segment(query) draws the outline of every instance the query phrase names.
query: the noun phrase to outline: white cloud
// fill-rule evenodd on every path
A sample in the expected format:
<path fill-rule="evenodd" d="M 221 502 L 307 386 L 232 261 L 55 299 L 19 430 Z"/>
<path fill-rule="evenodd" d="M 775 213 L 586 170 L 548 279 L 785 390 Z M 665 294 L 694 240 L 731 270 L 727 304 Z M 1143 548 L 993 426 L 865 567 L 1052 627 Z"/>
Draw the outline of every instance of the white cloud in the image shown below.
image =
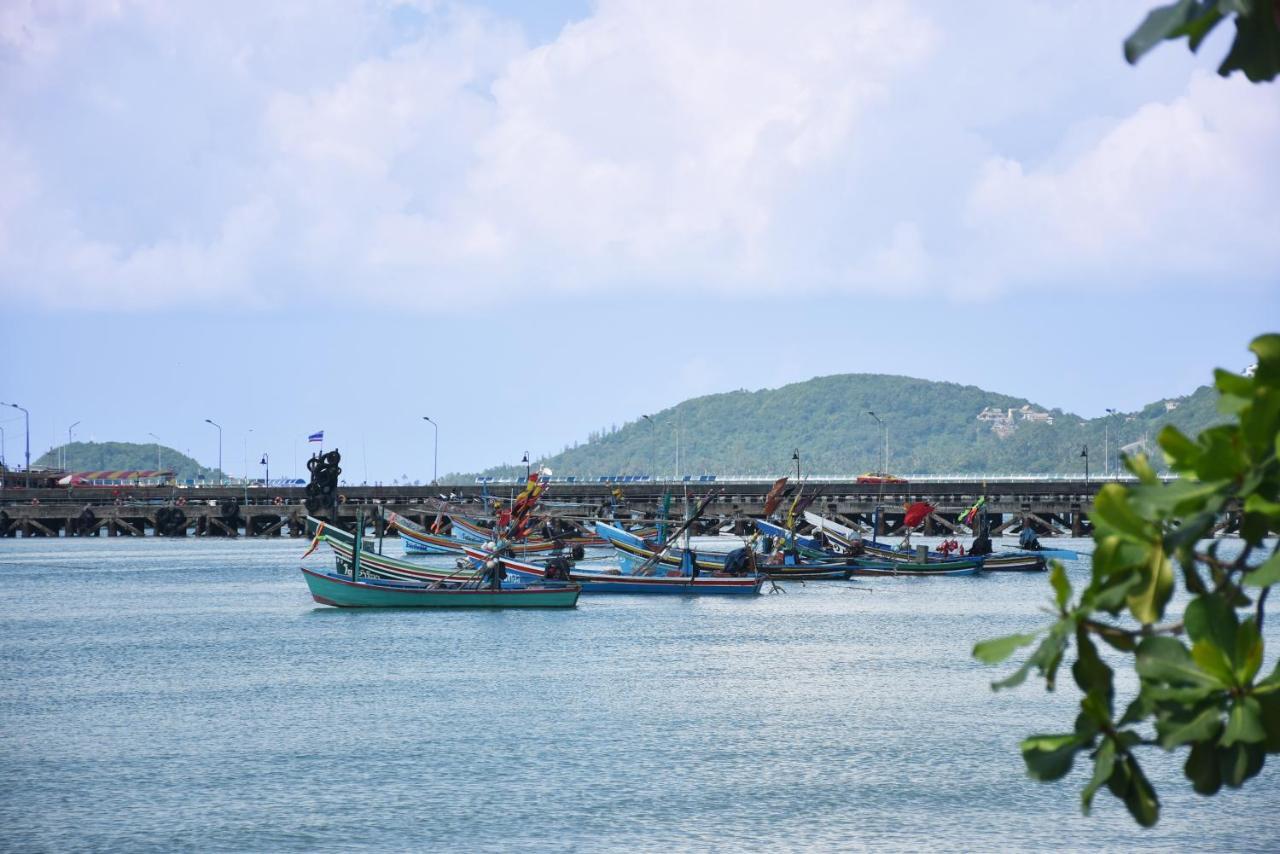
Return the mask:
<path fill-rule="evenodd" d="M 1274 203 L 1280 184 L 1280 167 L 1273 155 L 1280 138 L 1280 117 L 1274 88 L 1199 73 L 1192 78 L 1185 94 L 1170 101 L 1147 104 L 1098 135 L 1095 142 L 1060 165 L 1037 167 L 1011 158 L 993 157 L 984 164 L 968 201 L 967 222 L 993 257 L 999 279 L 1043 279 L 1037 270 L 1067 276 L 1122 268 L 1129 277 L 1236 273 L 1250 278 L 1268 270 L 1280 276 L 1280 211 Z"/>
<path fill-rule="evenodd" d="M 978 17 L 893 0 L 664 4 L 608 0 L 544 45 L 530 48 L 517 25 L 468 6 L 400 3 L 234 5 L 207 11 L 121 0 L 80 8 L 22 2 L 0 13 L 0 43 L 16 73 L 0 101 L 0 290 L 29 303 L 121 308 L 215 304 L 220 296 L 284 305 L 302 288 L 335 300 L 374 299 L 431 311 L 480 306 L 546 292 L 606 294 L 635 292 L 941 294 L 977 299 L 1078 276 L 1143 283 L 1170 272 L 1212 276 L 1277 271 L 1274 148 L 1279 132 L 1273 89 L 1183 73 L 1166 97 L 1134 99 L 1110 118 L 1095 107 L 1098 69 L 1090 59 L 1086 86 L 1070 86 L 1073 52 L 1055 46 L 1096 40 L 1097 14 L 1082 6 L 1016 4 Z M 1028 29 L 1016 40 L 1000 26 Z M 1053 37 L 1047 57 L 1035 42 Z"/>

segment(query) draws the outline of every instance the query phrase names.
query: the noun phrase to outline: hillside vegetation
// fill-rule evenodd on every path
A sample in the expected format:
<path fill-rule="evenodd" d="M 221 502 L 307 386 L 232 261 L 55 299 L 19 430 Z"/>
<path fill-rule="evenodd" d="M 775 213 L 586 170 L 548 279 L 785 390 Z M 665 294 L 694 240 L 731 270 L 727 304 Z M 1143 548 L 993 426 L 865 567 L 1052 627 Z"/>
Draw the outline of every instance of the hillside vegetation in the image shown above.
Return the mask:
<path fill-rule="evenodd" d="M 144 444 L 121 442 L 75 442 L 67 445 L 52 449 L 33 462 L 33 467 L 55 467 L 59 465 L 60 455 L 65 448 L 66 468 L 71 471 L 123 470 L 151 470 L 157 467 L 157 447 L 154 443 Z M 161 468 L 174 471 L 179 481 L 200 479 L 218 480 L 217 469 L 204 467 L 197 461 L 174 449 L 161 445 L 159 449 Z"/>
<path fill-rule="evenodd" d="M 1210 388 L 1203 387 L 1187 397 L 1172 399 L 1175 409 L 1158 400 L 1138 411 L 1088 420 L 1060 410 L 1044 410 L 1029 401 L 969 386 L 889 375 L 845 374 L 818 378 L 773 389 L 728 392 L 691 399 L 654 415 L 590 437 L 586 443 L 538 461 L 560 475 L 590 476 L 651 473 L 669 477 L 675 470 L 677 430 L 679 434 L 681 474 L 777 475 L 794 470 L 793 451 L 799 449 L 803 472 L 815 474 L 853 474 L 881 469 L 881 428 L 867 412 L 873 409 L 889 428 L 889 471 L 910 474 L 986 473 L 1083 474 L 1082 446 L 1088 445 L 1091 471 L 1100 474 L 1104 467 L 1104 436 L 1108 432 L 1112 468 L 1118 464 L 1118 447 L 1146 439 L 1152 448 L 1159 429 L 1170 422 L 1193 434 L 1219 420 Z M 977 416 L 987 408 L 1016 413 L 1012 422 L 980 421 Z M 523 476 L 524 466 L 498 466 L 482 474 L 494 476 Z M 1025 419 L 1021 408 L 1053 418 L 1051 423 Z"/>

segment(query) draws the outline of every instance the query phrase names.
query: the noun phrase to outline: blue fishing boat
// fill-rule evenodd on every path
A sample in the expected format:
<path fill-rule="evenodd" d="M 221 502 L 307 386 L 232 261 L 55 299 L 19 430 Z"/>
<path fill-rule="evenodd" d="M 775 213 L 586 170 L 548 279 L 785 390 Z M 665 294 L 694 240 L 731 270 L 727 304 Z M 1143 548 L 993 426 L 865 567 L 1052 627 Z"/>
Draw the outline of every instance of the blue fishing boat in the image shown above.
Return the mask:
<path fill-rule="evenodd" d="M 549 582 L 515 585 L 504 583 L 499 587 L 468 585 L 461 582 L 441 583 L 396 581 L 377 578 L 352 577 L 338 573 L 322 573 L 305 568 L 301 569 L 314 602 L 335 607 L 438 608 L 570 608 L 575 606 L 581 589 L 577 584 Z"/>
<path fill-rule="evenodd" d="M 726 564 L 740 549 L 726 552 L 693 550 L 670 545 L 664 546 L 598 521 L 595 527 L 600 536 L 613 545 L 624 575 L 634 572 L 635 568 L 655 561 L 669 567 L 676 567 L 691 563 L 701 572 L 725 572 Z M 852 562 L 841 559 L 822 561 L 785 556 L 780 553 L 773 557 L 753 556 L 757 571 L 771 578 L 779 580 L 841 580 L 849 578 L 855 566 Z"/>
<path fill-rule="evenodd" d="M 528 579 L 544 579 L 553 574 L 564 573 L 572 581 L 580 585 L 585 594 L 746 595 L 758 594 L 765 579 L 763 574 L 731 575 L 723 570 L 693 573 L 692 565 L 687 562 L 679 570 L 657 565 L 648 573 L 626 573 L 619 569 L 586 568 L 553 561 L 535 563 L 501 555 L 497 560 L 509 574 Z M 467 555 L 477 567 L 495 558 L 480 548 L 468 547 Z"/>

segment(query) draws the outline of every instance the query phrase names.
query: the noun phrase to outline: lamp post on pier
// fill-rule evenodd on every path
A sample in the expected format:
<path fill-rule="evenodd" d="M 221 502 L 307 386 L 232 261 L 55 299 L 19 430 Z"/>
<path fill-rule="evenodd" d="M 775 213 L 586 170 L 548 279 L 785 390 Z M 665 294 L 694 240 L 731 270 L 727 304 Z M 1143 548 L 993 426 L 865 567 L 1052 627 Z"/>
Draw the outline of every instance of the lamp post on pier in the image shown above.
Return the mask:
<path fill-rule="evenodd" d="M 423 420 L 431 424 L 434 428 L 433 439 L 433 475 L 432 484 L 437 486 L 438 482 L 438 425 L 429 417 L 423 415 Z"/>
<path fill-rule="evenodd" d="M 1085 480 L 1086 494 L 1088 493 L 1089 481 L 1090 480 L 1089 473 L 1089 457 L 1087 444 L 1083 446 L 1080 456 L 1085 459 Z"/>
<path fill-rule="evenodd" d="M 888 434 L 887 425 L 878 417 L 874 411 L 868 411 L 868 413 L 881 427 L 883 436 L 882 457 L 882 467 L 880 473 L 882 476 L 888 474 Z"/>
<path fill-rule="evenodd" d="M 269 486 L 269 453 L 263 452 L 260 463 L 264 468 L 264 488 Z"/>
<path fill-rule="evenodd" d="M 68 441 L 66 446 L 63 451 L 63 455 L 62 468 L 65 470 L 68 464 L 67 455 L 69 447 L 73 440 L 73 431 L 82 421 L 77 420 L 68 427 Z"/>
<path fill-rule="evenodd" d="M 649 466 L 651 470 L 651 475 L 656 479 L 656 422 L 650 415 L 645 414 L 641 417 L 650 424 L 651 430 L 650 455 Z"/>
<path fill-rule="evenodd" d="M 206 422 L 216 427 L 218 431 L 218 458 L 219 486 L 223 485 L 222 452 L 222 429 L 220 425 L 210 419 L 206 418 Z"/>
<path fill-rule="evenodd" d="M 30 489 L 30 449 L 29 410 L 14 403 L 0 403 L 0 405 L 6 405 L 24 412 L 25 453 L 25 486 Z"/>
<path fill-rule="evenodd" d="M 792 459 L 795 463 L 796 469 L 796 478 L 798 484 L 801 479 L 801 463 L 798 448 L 793 451 Z"/>
<path fill-rule="evenodd" d="M 1109 424 L 1112 416 L 1118 411 L 1113 408 L 1105 408 L 1106 416 L 1104 420 L 1104 477 L 1109 476 L 1109 463 L 1110 459 L 1109 452 Z"/>
<path fill-rule="evenodd" d="M 531 471 L 530 456 L 528 451 L 526 450 L 523 456 L 522 461 L 526 466 L 526 483 L 528 479 Z"/>
<path fill-rule="evenodd" d="M 155 439 L 157 459 L 157 472 L 162 469 L 161 461 L 160 438 L 155 434 L 148 431 L 148 435 Z"/>

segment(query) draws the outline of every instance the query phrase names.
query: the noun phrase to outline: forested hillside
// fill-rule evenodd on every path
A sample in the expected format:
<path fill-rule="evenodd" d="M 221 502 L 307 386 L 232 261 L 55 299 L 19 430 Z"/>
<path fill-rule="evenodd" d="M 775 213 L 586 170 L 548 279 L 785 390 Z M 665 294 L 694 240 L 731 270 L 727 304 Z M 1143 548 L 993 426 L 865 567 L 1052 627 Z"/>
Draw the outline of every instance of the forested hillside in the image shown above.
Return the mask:
<path fill-rule="evenodd" d="M 1103 471 L 1105 443 L 1114 468 L 1118 461 L 1118 447 L 1146 440 L 1151 447 L 1161 426 L 1171 423 L 1193 433 L 1218 420 L 1212 392 L 1204 386 L 1187 397 L 1156 401 L 1139 411 L 1086 420 L 1060 410 L 1044 410 L 1029 401 L 969 386 L 889 375 L 849 374 L 818 378 L 773 389 L 728 392 L 691 399 L 654 415 L 590 437 L 585 443 L 539 461 L 558 474 L 586 476 L 651 473 L 669 476 L 675 471 L 678 432 L 681 474 L 777 475 L 793 469 L 792 454 L 798 448 L 804 472 L 819 474 L 851 474 L 882 469 L 882 431 L 868 411 L 874 411 L 888 428 L 890 472 L 918 474 L 1083 473 L 1082 447 L 1089 445 L 1091 471 Z M 483 474 L 498 476 L 524 475 L 523 465 L 493 468 Z"/>

